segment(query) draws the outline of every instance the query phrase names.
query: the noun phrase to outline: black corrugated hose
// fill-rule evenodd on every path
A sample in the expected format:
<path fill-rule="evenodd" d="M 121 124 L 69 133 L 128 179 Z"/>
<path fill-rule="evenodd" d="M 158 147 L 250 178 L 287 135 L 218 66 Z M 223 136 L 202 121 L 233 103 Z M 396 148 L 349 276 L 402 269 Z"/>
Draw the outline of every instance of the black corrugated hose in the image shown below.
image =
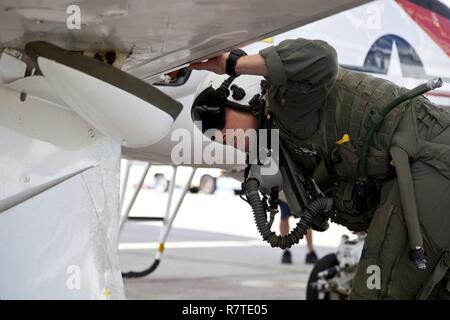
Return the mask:
<path fill-rule="evenodd" d="M 333 202 L 332 198 L 321 197 L 310 202 L 307 207 L 300 215 L 300 220 L 295 227 L 289 234 L 284 236 L 276 235 L 276 232 L 271 231 L 267 221 L 267 217 L 263 202 L 261 201 L 258 189 L 260 185 L 256 179 L 249 179 L 245 184 L 245 192 L 247 200 L 252 208 L 256 226 L 264 241 L 266 241 L 273 247 L 278 247 L 283 249 L 288 248 L 297 243 L 306 235 L 307 231 L 311 226 L 311 222 L 317 214 L 325 210 L 330 210 L 332 206 Z"/>
<path fill-rule="evenodd" d="M 151 266 L 144 270 L 140 271 L 135 271 L 123 272 L 122 275 L 123 278 L 137 278 L 144 277 L 156 270 L 159 265 L 160 261 L 160 259 L 155 259 Z"/>

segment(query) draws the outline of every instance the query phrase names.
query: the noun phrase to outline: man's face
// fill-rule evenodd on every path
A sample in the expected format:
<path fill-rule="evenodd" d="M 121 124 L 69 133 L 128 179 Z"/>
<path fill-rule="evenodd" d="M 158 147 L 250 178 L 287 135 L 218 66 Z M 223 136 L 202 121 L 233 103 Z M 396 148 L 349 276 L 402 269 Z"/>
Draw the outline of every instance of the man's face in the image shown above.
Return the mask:
<path fill-rule="evenodd" d="M 249 152 L 250 147 L 253 143 L 252 138 L 256 133 L 257 125 L 257 119 L 252 113 L 238 111 L 230 108 L 225 108 L 225 127 L 221 130 L 219 136 L 215 138 L 218 142 L 231 145 L 236 148 L 242 151 Z"/>

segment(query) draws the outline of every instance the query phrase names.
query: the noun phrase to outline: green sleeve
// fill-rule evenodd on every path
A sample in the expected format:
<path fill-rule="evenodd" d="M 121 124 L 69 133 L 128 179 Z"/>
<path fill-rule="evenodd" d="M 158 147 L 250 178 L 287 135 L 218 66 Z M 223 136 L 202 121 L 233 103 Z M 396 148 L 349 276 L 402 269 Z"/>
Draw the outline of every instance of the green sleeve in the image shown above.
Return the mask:
<path fill-rule="evenodd" d="M 281 87 L 286 86 L 288 81 L 293 81 L 305 83 L 311 86 L 324 85 L 329 92 L 334 84 L 338 69 L 337 56 L 335 49 L 325 42 L 320 40 L 309 40 L 301 38 L 297 39 L 283 41 L 279 45 L 266 48 L 260 51 L 260 55 L 264 58 L 268 69 L 268 79 L 272 86 Z"/>

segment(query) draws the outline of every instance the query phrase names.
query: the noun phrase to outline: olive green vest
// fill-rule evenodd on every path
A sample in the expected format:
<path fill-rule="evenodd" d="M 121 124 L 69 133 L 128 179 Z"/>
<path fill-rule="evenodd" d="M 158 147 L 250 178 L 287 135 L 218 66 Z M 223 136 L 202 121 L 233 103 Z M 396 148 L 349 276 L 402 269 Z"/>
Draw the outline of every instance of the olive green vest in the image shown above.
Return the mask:
<path fill-rule="evenodd" d="M 314 173 L 314 178 L 322 191 L 332 190 L 339 211 L 347 213 L 339 216 L 335 220 L 355 231 L 364 230 L 368 227 L 373 211 L 371 210 L 363 214 L 355 208 L 353 189 L 358 173 L 357 168 L 362 144 L 367 131 L 378 111 L 407 90 L 387 80 L 340 68 L 335 85 L 327 97 L 325 106 L 320 111 L 322 115 L 320 130 L 304 141 L 286 133 L 280 124 L 280 135 L 295 160 Z M 367 174 L 378 187 L 393 176 L 395 172 L 388 149 L 393 145 L 399 146 L 408 152 L 412 160 L 421 160 L 434 167 L 450 179 L 450 146 L 429 141 L 450 126 L 450 112 L 439 109 L 423 96 L 419 96 L 398 106 L 388 114 L 375 134 L 368 153 L 367 164 Z"/>
<path fill-rule="evenodd" d="M 327 99 L 324 107 L 320 111 L 322 116 L 321 127 L 313 136 L 305 140 L 301 140 L 284 133 L 280 125 L 281 138 L 285 141 L 295 160 L 303 164 L 309 169 L 314 170 L 323 157 L 333 160 L 337 176 L 344 178 L 356 178 L 359 150 L 372 118 L 378 115 L 376 111 L 384 107 L 391 101 L 406 90 L 385 79 L 377 78 L 369 75 L 340 68 L 335 84 Z M 370 176 L 375 176 L 381 178 L 390 170 L 389 160 L 389 149 L 394 132 L 401 119 L 408 102 L 406 102 L 388 114 L 380 128 L 376 133 L 372 145 L 369 150 L 368 172 Z M 344 136 L 349 137 L 350 141 L 342 140 Z M 340 161 L 339 157 L 344 157 L 346 161 Z M 337 144 L 340 139 L 343 143 Z M 335 152 L 337 148 L 340 152 Z"/>
<path fill-rule="evenodd" d="M 396 97 L 407 90 L 402 88 L 387 80 L 375 77 L 359 72 L 349 71 L 340 67 L 335 86 L 328 96 L 326 108 L 326 136 L 329 147 L 337 142 L 344 134 L 348 134 L 351 141 L 359 145 L 364 138 L 367 129 L 371 123 L 371 118 L 377 115 L 377 111 L 383 108 Z M 395 130 L 406 108 L 408 101 L 396 108 L 387 115 L 374 137 L 373 145 L 384 150 L 388 150 Z"/>
<path fill-rule="evenodd" d="M 333 163 L 337 176 L 356 178 L 357 172 L 356 168 L 361 145 L 373 117 L 377 116 L 377 110 L 382 109 L 396 97 L 408 90 L 400 87 L 390 81 L 365 74 L 340 68 L 336 83 L 328 97 L 325 112 L 324 130 L 326 137 L 327 152 Z M 396 107 L 385 117 L 380 128 L 376 131 L 368 156 L 368 175 L 373 178 L 383 180 L 393 168 L 390 162 L 389 148 L 393 145 L 399 146 L 408 153 L 412 161 L 424 161 L 450 179 L 450 146 L 445 143 L 438 143 L 432 140 L 450 126 L 450 111 L 440 109 L 423 96 L 419 96 Z M 345 142 L 342 138 L 346 133 L 351 141 Z M 336 155 L 347 160 L 339 162 Z"/>
<path fill-rule="evenodd" d="M 324 129 L 328 156 L 331 161 L 337 176 L 344 178 L 357 178 L 357 165 L 359 158 L 360 148 L 369 127 L 378 115 L 378 111 L 384 108 L 387 104 L 407 90 L 398 86 L 390 81 L 369 75 L 340 68 L 335 86 L 328 97 L 325 109 L 324 122 Z M 383 180 L 392 170 L 390 163 L 389 150 L 394 133 L 403 116 L 410 102 L 406 101 L 388 114 L 375 134 L 368 155 L 368 176 L 374 178 Z"/>
<path fill-rule="evenodd" d="M 286 144 L 294 160 L 308 169 L 313 175 L 319 188 L 326 193 L 331 192 L 340 213 L 332 221 L 342 224 L 354 231 L 366 230 L 373 214 L 374 207 L 363 213 L 357 208 L 354 196 L 354 184 L 357 178 L 359 155 L 361 146 L 368 128 L 372 123 L 371 119 L 377 116 L 377 112 L 406 90 L 385 79 L 377 78 L 363 73 L 350 71 L 340 68 L 335 84 L 327 98 L 321 111 L 321 128 L 308 139 L 302 140 L 287 134 L 280 125 L 280 136 Z M 379 187 L 384 180 L 392 175 L 394 169 L 390 162 L 389 148 L 395 131 L 409 102 L 405 102 L 388 114 L 374 137 L 373 142 L 369 149 L 367 162 L 368 174 Z M 371 192 L 375 198 L 377 192 Z"/>

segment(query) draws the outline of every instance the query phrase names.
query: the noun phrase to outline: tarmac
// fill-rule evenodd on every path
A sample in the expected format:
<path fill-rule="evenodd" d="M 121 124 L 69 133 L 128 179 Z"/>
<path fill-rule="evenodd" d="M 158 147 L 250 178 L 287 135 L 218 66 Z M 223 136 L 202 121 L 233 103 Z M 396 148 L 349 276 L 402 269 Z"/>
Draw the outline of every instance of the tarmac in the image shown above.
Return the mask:
<path fill-rule="evenodd" d="M 127 299 L 148 299 L 152 300 L 179 299 L 203 300 L 214 299 L 270 300 L 279 299 L 300 300 L 305 299 L 306 286 L 308 278 L 313 266 L 305 263 L 306 248 L 305 241 L 291 249 L 293 264 L 281 264 L 282 249 L 274 248 L 262 241 L 256 230 L 248 205 L 228 190 L 218 190 L 215 195 L 197 194 L 188 194 L 182 206 L 166 243 L 166 248 L 158 268 L 151 274 L 143 278 L 123 280 Z M 146 268 L 153 262 L 161 229 L 161 223 L 151 222 L 138 222 L 129 220 L 125 225 L 120 237 L 119 252 L 122 271 L 139 271 Z M 163 216 L 166 193 L 159 193 L 154 190 L 143 190 L 131 214 L 133 216 Z M 333 226 L 324 233 L 314 233 L 315 250 L 320 257 L 334 251 L 339 242 L 341 234 L 346 232 L 343 228 Z M 278 219 L 272 229 L 277 230 Z M 173 198 L 177 198 L 178 190 Z"/>

